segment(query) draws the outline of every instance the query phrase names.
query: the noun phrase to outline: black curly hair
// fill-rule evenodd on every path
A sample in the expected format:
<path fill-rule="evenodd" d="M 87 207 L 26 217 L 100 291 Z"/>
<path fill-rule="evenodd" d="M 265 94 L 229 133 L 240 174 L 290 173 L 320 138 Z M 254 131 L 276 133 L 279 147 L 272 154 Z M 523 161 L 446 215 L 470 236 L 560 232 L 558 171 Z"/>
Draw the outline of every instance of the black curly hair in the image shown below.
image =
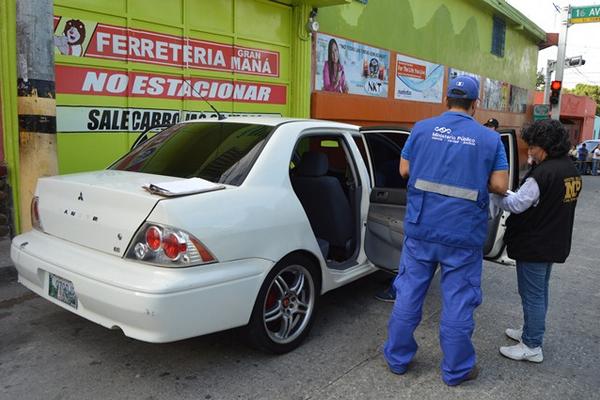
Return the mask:
<path fill-rule="evenodd" d="M 570 149 L 571 145 L 567 131 L 559 121 L 551 119 L 537 121 L 524 128 L 521 134 L 521 138 L 530 146 L 537 146 L 545 150 L 548 158 L 558 158 L 566 155 Z"/>

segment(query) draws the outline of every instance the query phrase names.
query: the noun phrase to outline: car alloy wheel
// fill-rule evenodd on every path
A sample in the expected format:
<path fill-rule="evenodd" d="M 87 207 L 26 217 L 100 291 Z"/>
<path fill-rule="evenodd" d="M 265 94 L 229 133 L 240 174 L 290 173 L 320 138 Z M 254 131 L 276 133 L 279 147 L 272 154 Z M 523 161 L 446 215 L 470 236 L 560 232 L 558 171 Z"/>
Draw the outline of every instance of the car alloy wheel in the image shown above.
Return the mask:
<path fill-rule="evenodd" d="M 253 345 L 262 350 L 279 354 L 291 351 L 299 345 L 308 333 L 313 322 L 320 291 L 319 276 L 315 273 L 316 267 L 306 258 L 298 255 L 294 255 L 281 260 L 267 276 L 259 292 L 248 328 L 248 337 Z"/>
<path fill-rule="evenodd" d="M 273 342 L 281 344 L 289 343 L 296 339 L 304 330 L 311 318 L 315 303 L 315 293 L 313 280 L 309 271 L 301 265 L 290 265 L 276 275 L 268 289 L 263 308 L 263 321 L 266 333 Z"/>

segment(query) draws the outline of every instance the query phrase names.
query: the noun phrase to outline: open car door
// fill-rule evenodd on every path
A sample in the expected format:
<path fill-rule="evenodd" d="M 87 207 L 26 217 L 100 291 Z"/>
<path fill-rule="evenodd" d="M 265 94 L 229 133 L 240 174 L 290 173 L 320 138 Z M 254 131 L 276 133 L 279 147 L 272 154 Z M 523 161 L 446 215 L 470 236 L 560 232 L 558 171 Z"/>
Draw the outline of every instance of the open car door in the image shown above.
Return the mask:
<path fill-rule="evenodd" d="M 488 233 L 486 241 L 484 245 L 483 253 L 486 258 L 491 259 L 495 259 L 501 256 L 504 248 L 504 235 L 506 228 L 506 220 L 510 214 L 508 211 L 501 211 L 488 221 Z M 515 129 L 498 130 L 506 151 L 506 154 L 509 165 L 509 190 L 514 190 L 518 187 L 519 171 L 517 140 Z"/>
<path fill-rule="evenodd" d="M 402 149 L 409 135 L 409 130 L 405 128 L 391 127 L 369 127 L 360 129 L 367 146 L 370 170 L 372 187 L 364 241 L 365 252 L 370 261 L 379 268 L 393 272 L 398 269 L 404 235 L 403 222 L 406 208 L 407 182 L 399 174 L 399 162 Z M 506 229 L 506 220 L 510 214 L 504 211 L 499 213 L 488 221 L 488 235 L 484 248 L 484 254 L 486 258 L 493 259 L 501 257 L 504 247 L 504 233 Z M 519 170 L 517 140 L 515 129 L 499 131 L 506 153 L 509 166 L 509 189 L 513 190 L 518 187 L 518 174 Z"/>
<path fill-rule="evenodd" d="M 365 232 L 364 245 L 365 252 L 369 260 L 376 266 L 382 269 L 394 272 L 398 269 L 404 235 L 403 223 L 406 207 L 407 181 L 402 178 L 399 173 L 399 162 L 402 149 L 409 135 L 409 129 L 400 127 L 367 127 L 359 129 L 368 149 L 368 160 L 364 160 L 369 165 L 372 188 Z"/>

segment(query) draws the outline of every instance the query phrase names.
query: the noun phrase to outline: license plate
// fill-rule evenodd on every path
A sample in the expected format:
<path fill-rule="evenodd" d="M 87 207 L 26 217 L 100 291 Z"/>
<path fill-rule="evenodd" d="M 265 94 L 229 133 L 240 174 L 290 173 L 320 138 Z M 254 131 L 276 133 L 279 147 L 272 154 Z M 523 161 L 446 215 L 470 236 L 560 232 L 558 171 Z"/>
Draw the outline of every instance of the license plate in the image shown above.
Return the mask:
<path fill-rule="evenodd" d="M 48 292 L 49 296 L 54 298 L 77 309 L 78 305 L 78 301 L 77 296 L 75 292 L 73 283 L 70 281 L 53 274 L 49 272 L 49 287 Z"/>

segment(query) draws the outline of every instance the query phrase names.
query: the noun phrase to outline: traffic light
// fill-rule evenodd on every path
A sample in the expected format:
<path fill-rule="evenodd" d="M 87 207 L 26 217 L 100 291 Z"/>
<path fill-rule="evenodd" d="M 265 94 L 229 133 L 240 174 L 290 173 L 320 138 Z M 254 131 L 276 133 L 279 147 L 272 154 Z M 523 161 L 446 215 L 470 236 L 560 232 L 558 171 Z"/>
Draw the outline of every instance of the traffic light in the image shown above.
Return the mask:
<path fill-rule="evenodd" d="M 551 92 L 549 102 L 553 105 L 557 105 L 559 102 L 560 97 L 560 93 L 562 86 L 562 81 L 558 81 L 554 80 L 556 81 L 552 81 L 550 86 Z"/>
<path fill-rule="evenodd" d="M 565 66 L 568 67 L 576 67 L 585 65 L 586 60 L 583 59 L 582 56 L 578 56 L 574 57 L 568 58 L 565 60 Z"/>

